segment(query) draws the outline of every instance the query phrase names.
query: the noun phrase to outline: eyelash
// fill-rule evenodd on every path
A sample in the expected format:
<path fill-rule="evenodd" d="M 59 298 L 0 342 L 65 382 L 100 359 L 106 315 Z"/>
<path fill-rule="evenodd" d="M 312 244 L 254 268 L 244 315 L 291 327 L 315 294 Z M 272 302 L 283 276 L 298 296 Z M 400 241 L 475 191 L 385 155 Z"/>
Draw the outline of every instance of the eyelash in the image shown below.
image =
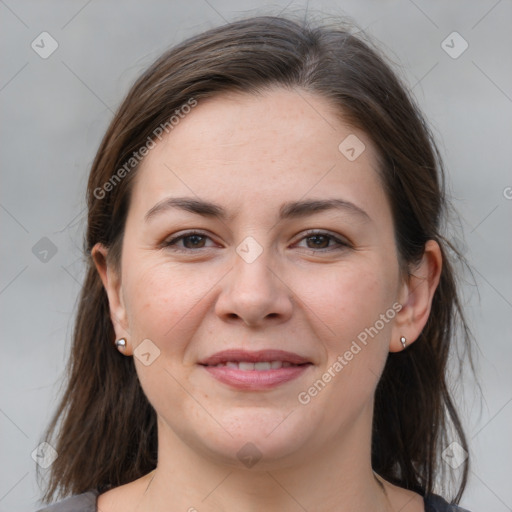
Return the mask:
<path fill-rule="evenodd" d="M 305 233 L 303 237 L 299 241 L 316 236 L 321 236 L 326 237 L 338 244 L 338 247 L 331 247 L 318 249 L 306 248 L 302 248 L 308 251 L 317 253 L 320 252 L 328 252 L 345 248 L 350 248 L 351 246 L 348 242 L 344 241 L 325 231 L 312 230 Z M 197 249 L 177 248 L 176 244 L 180 241 L 193 236 L 199 236 L 212 239 L 206 234 L 199 231 L 190 231 L 171 239 L 167 240 L 162 243 L 162 248 L 169 248 L 174 251 L 184 253 L 196 252 L 200 249 L 208 249 L 208 247 L 205 248 L 201 247 Z"/>

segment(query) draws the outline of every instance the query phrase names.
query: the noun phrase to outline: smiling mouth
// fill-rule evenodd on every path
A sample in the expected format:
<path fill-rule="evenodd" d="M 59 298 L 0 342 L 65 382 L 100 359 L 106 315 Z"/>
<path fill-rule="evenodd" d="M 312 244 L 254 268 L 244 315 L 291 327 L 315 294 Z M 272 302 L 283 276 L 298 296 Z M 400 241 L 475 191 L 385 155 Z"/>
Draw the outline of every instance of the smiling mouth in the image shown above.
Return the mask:
<path fill-rule="evenodd" d="M 307 368 L 313 366 L 312 362 L 298 354 L 275 349 L 255 351 L 232 349 L 217 353 L 198 363 L 215 379 L 233 388 L 248 391 L 266 390 L 276 387 L 293 380 L 302 375 Z"/>

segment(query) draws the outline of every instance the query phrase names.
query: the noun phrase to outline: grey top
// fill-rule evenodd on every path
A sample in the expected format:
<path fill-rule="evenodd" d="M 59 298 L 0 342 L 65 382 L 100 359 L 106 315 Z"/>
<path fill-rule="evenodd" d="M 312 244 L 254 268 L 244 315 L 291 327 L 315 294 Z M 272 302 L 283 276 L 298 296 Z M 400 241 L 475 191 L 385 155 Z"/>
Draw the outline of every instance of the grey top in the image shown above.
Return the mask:
<path fill-rule="evenodd" d="M 36 512 L 97 512 L 96 505 L 96 501 L 99 494 L 99 490 L 91 490 L 81 494 L 71 496 L 45 508 L 39 510 Z M 432 493 L 424 498 L 425 508 L 425 512 L 469 512 L 469 511 L 455 505 L 450 505 L 441 497 Z"/>

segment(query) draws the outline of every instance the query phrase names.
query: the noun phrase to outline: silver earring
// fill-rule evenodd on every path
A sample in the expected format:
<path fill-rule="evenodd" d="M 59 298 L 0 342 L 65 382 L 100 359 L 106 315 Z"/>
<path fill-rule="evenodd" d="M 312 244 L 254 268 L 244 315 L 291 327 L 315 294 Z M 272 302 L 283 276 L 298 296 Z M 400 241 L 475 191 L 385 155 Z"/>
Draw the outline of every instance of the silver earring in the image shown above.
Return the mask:
<path fill-rule="evenodd" d="M 404 350 L 406 347 L 406 339 L 403 335 L 401 338 L 400 336 L 400 341 L 403 347 Z"/>
<path fill-rule="evenodd" d="M 126 348 L 126 339 L 124 338 L 122 338 L 115 341 L 115 344 L 119 351 Z"/>

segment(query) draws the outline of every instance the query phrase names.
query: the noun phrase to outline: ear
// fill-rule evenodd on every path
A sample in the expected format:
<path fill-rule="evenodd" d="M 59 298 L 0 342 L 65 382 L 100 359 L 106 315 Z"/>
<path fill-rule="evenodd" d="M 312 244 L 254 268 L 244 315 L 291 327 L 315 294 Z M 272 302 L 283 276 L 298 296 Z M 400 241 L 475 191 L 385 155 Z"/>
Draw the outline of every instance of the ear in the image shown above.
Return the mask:
<path fill-rule="evenodd" d="M 406 337 L 406 344 L 410 345 L 418 338 L 427 321 L 430 314 L 433 297 L 440 280 L 442 265 L 442 254 L 438 242 L 429 239 L 425 245 L 424 253 L 421 261 L 409 274 L 400 288 L 399 301 L 403 308 L 396 315 L 392 331 L 392 338 L 390 342 L 390 352 L 397 352 L 404 349 L 400 341 L 401 336 Z"/>
<path fill-rule="evenodd" d="M 122 338 L 126 338 L 127 342 L 126 347 L 123 351 L 123 355 L 132 355 L 132 348 L 130 340 L 126 309 L 124 302 L 122 290 L 121 275 L 109 264 L 107 258 L 108 250 L 102 243 L 97 243 L 90 252 L 105 289 L 108 297 L 110 313 L 110 317 L 114 327 L 116 339 Z"/>

